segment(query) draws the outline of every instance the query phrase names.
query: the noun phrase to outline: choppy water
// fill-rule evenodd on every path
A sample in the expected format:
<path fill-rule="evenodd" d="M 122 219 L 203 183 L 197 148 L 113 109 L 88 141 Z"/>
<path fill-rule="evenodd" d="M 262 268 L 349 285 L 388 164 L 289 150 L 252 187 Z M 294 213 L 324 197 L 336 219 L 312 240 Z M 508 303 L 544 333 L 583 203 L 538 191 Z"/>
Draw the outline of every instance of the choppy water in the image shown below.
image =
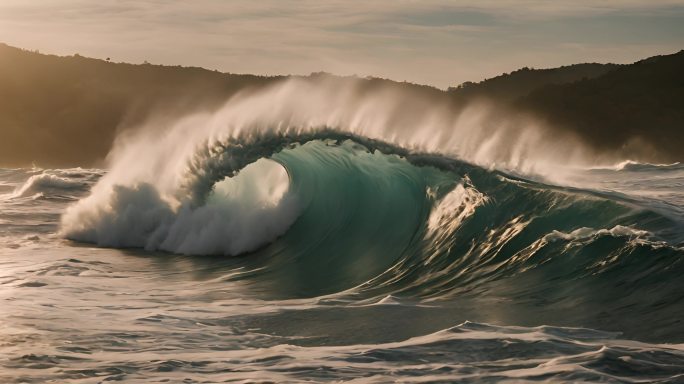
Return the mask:
<path fill-rule="evenodd" d="M 141 182 L 114 187 L 84 200 L 105 171 L 78 169 L 0 169 L 0 382 L 223 382 L 237 381 L 478 382 L 564 381 L 614 382 L 684 382 L 684 192 L 684 165 L 660 166 L 628 163 L 616 168 L 580 170 L 568 174 L 562 187 L 491 171 L 445 157 L 422 155 L 372 142 L 315 136 L 294 140 L 283 138 L 256 146 L 225 146 L 187 171 L 192 175 L 183 186 L 189 198 L 172 201 L 162 195 L 160 186 Z M 261 157 L 232 179 L 222 179 Z"/>

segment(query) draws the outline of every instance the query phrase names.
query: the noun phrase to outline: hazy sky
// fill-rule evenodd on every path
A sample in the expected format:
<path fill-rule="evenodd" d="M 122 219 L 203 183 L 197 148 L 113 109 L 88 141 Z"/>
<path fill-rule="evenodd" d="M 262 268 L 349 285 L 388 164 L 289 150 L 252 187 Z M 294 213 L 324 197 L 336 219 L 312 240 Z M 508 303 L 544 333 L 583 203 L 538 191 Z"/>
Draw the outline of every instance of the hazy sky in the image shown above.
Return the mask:
<path fill-rule="evenodd" d="M 469 80 L 477 81 L 524 66 L 549 67 L 580 62 L 631 62 L 650 55 L 669 53 L 684 49 L 684 0 L 629 0 L 607 1 L 557 0 L 409 1 L 371 0 L 361 1 L 215 0 L 171 1 L 153 0 L 130 1 L 126 0 L 0 0 L 0 42 L 48 53 L 82 55 L 136 63 L 146 60 L 154 64 L 194 65 L 228 72 L 266 74 L 306 74 L 320 70 L 341 74 L 371 75 L 445 87 Z"/>

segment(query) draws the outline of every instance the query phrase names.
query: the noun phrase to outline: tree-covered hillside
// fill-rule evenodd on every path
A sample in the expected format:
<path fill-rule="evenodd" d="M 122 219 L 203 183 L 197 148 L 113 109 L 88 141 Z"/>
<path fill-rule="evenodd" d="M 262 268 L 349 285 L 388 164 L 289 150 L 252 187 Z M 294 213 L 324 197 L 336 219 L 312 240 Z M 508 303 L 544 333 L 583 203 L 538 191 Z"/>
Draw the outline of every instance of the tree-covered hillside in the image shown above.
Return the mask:
<path fill-rule="evenodd" d="M 227 74 L 203 69 L 145 64 L 137 65 L 85 58 L 78 55 L 63 57 L 40 54 L 0 44 L 0 166 L 86 166 L 101 165 L 119 131 L 136 125 L 154 111 L 163 111 L 171 118 L 191 111 L 216 108 L 240 90 L 263 87 L 288 78 Z M 305 78 L 315 80 L 325 76 L 328 85 L 338 86 L 353 85 L 359 93 L 376 92 L 381 95 L 400 95 L 405 104 L 404 115 L 415 115 L 432 106 L 449 107 L 456 116 L 471 102 L 488 100 L 493 123 L 505 121 L 507 126 L 528 121 L 520 116 L 533 116 L 549 129 L 575 132 L 591 148 L 646 161 L 684 161 L 684 51 L 671 55 L 654 57 L 629 65 L 599 64 L 580 64 L 541 70 L 525 68 L 478 83 L 467 83 L 445 91 L 427 86 L 374 78 L 340 77 L 323 73 L 313 74 Z"/>
<path fill-rule="evenodd" d="M 601 76 L 572 83 L 546 86 L 533 92 L 518 101 L 517 106 L 542 118 L 548 125 L 575 131 L 597 148 L 616 149 L 622 146 L 650 146 L 651 156 L 660 161 L 684 161 L 684 51 L 674 54 L 654 57 L 628 65 L 621 66 Z"/>

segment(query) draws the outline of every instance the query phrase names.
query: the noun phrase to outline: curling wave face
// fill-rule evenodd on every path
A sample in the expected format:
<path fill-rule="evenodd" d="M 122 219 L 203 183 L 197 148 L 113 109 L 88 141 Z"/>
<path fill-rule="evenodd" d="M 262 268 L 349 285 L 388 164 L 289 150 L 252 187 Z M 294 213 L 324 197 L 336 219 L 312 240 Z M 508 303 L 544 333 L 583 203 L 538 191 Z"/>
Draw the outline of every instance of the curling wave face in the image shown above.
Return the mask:
<path fill-rule="evenodd" d="M 353 300 L 367 304 L 408 299 L 425 303 L 482 300 L 482 312 L 492 311 L 502 301 L 516 310 L 509 313 L 512 322 L 527 323 L 537 315 L 554 324 L 587 325 L 601 329 L 618 329 L 629 334 L 644 336 L 643 322 L 660 325 L 647 336 L 662 339 L 679 334 L 679 329 L 668 324 L 683 313 L 679 302 L 684 285 L 678 282 L 683 269 L 681 221 L 644 201 L 605 192 L 556 187 L 490 170 L 442 156 L 416 153 L 378 141 L 327 131 L 302 135 L 270 135 L 256 141 L 219 143 L 197 156 L 178 190 L 164 197 L 151 183 L 112 187 L 105 196 L 92 195 L 72 207 L 63 217 L 62 232 L 69 238 L 110 247 L 135 247 L 194 255 L 235 255 L 251 253 L 230 280 L 246 282 L 257 297 L 282 299 L 331 295 L 337 300 Z M 661 302 L 658 312 L 648 309 L 655 300 Z"/>

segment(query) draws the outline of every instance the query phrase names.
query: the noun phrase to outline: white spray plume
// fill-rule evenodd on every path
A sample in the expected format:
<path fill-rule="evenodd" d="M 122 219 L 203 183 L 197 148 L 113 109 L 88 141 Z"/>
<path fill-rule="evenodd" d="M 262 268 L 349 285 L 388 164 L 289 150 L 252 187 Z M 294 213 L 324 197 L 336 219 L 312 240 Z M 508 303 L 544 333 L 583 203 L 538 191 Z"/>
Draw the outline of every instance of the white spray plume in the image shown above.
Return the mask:
<path fill-rule="evenodd" d="M 216 182 L 216 175 L 195 166 L 199 155 L 210 153 L 217 143 L 234 142 L 258 144 L 260 138 L 275 134 L 295 136 L 327 129 L 390 143 L 413 151 L 432 152 L 458 158 L 486 167 L 498 167 L 525 173 L 552 175 L 568 164 L 580 164 L 588 155 L 568 137 L 559 138 L 532 123 L 521 125 L 520 121 L 492 125 L 488 107 L 474 104 L 457 114 L 448 100 L 419 96 L 411 92 L 385 87 L 368 88 L 364 81 L 345 81 L 323 77 L 319 78 L 292 78 L 257 91 L 246 91 L 233 97 L 215 112 L 191 114 L 161 128 L 152 122 L 132 135 L 120 137 L 108 158 L 110 170 L 93 189 L 91 195 L 68 209 L 62 219 L 62 235 L 106 246 L 142 247 L 184 253 L 216 253 L 233 255 L 253 249 L 270 241 L 287 230 L 298 214 L 296 199 L 285 192 L 275 204 L 265 204 L 263 199 L 253 204 L 246 204 L 238 198 L 220 204 L 206 198 L 198 205 L 186 188 L 203 176 L 210 185 Z M 266 214 L 274 224 L 267 228 L 258 228 Z M 255 158 L 234 162 L 235 172 Z M 283 180 L 275 178 L 277 185 L 283 185 Z M 212 221 L 215 225 L 202 224 Z"/>

